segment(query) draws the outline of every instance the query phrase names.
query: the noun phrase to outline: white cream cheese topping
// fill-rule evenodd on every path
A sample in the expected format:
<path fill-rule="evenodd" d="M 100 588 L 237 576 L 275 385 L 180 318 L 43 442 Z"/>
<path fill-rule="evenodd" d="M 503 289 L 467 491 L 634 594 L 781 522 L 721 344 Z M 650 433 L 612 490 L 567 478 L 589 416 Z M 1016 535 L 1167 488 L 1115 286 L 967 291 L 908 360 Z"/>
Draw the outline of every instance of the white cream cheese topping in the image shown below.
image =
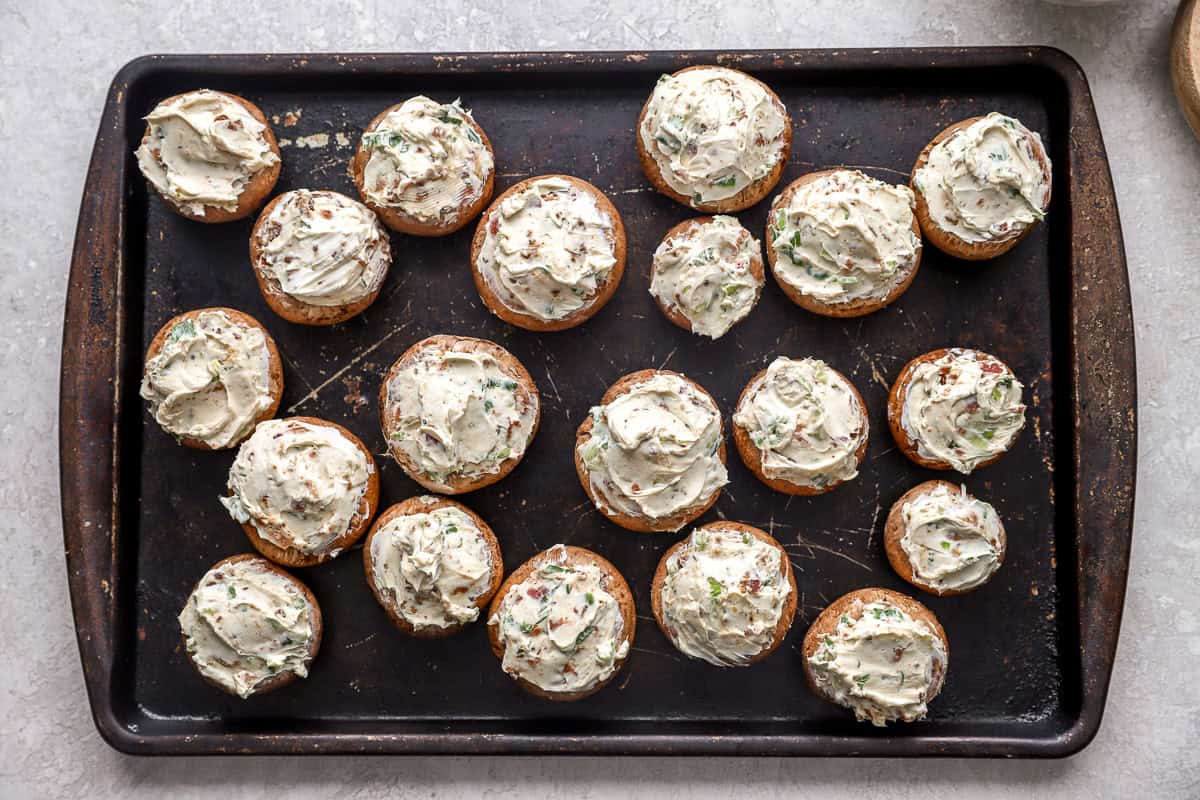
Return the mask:
<path fill-rule="evenodd" d="M 598 503 L 611 511 L 658 520 L 705 503 L 728 482 L 727 471 L 718 453 L 722 440 L 721 415 L 712 400 L 679 375 L 663 372 L 630 387 L 610 403 L 591 408 L 592 427 L 589 439 L 580 446 L 579 453 Z"/>
<path fill-rule="evenodd" d="M 491 552 L 483 534 L 470 516 L 454 506 L 444 506 L 427 512 L 398 515 L 373 534 L 371 542 L 371 556 L 374 584 L 385 594 L 389 594 L 399 615 L 415 628 L 444 628 L 474 621 L 480 615 L 476 602 L 490 587 L 493 568 Z M 424 498 L 431 504 L 435 498 Z"/>
<path fill-rule="evenodd" d="M 914 576 L 937 591 L 949 590 L 960 591 L 973 589 L 985 583 L 999 567 L 1004 549 L 1002 526 L 994 508 L 989 504 L 970 496 L 964 486 L 957 492 L 940 483 L 934 489 L 920 494 L 901 508 L 904 532 L 900 542 L 901 548 L 908 557 Z"/>
<path fill-rule="evenodd" d="M 720 67 L 709 67 L 661 76 L 653 92 L 639 129 L 642 144 L 659 169 L 668 187 L 691 200 L 692 205 L 711 203 L 735 196 L 748 186 L 767 176 L 783 157 L 789 126 L 785 108 L 761 85 L 743 73 Z"/>
<path fill-rule="evenodd" d="M 777 626 L 792 589 L 782 574 L 782 563 L 779 549 L 745 532 L 732 528 L 722 528 L 718 523 L 694 531 L 686 543 L 667 559 L 667 574 L 660 591 L 662 614 L 672 642 L 686 655 L 720 666 L 741 666 L 773 644 Z"/>
<path fill-rule="evenodd" d="M 761 455 L 763 473 L 766 477 L 812 488 L 820 488 L 857 477 L 859 464 L 858 450 L 868 437 L 869 425 L 864 409 L 854 389 L 847 380 L 818 359 L 808 358 L 798 360 L 780 357 L 772 362 L 766 373 L 747 394 L 734 416 L 733 423 L 744 429 Z"/>
<path fill-rule="evenodd" d="M 302 678 L 307 676 L 314 630 L 315 611 L 296 582 L 269 567 L 263 560 L 256 558 L 219 565 L 206 573 L 188 599 L 178 618 L 188 654 L 202 675 L 243 698 L 251 696 L 260 684 L 282 673 L 292 672 Z"/>
<path fill-rule="evenodd" d="M 394 375 L 387 385 L 386 400 L 396 419 L 395 428 L 384 431 L 397 458 L 410 464 L 441 491 L 451 491 L 451 478 L 469 479 L 496 472 L 504 460 L 522 457 L 533 434 L 539 406 L 537 395 L 527 393 L 514 378 L 510 377 L 493 356 L 485 352 L 461 352 L 428 346 Z"/>
<path fill-rule="evenodd" d="M 523 581 L 509 588 L 488 624 L 498 626 L 499 639 L 504 645 L 502 668 L 508 674 L 523 679 L 547 692 L 566 693 L 586 691 L 609 678 L 628 654 L 630 645 L 618 601 L 605 589 L 605 573 L 594 564 L 570 564 L 563 545 L 557 545 L 549 550 L 550 555 Z"/>
<path fill-rule="evenodd" d="M 775 255 L 774 270 L 779 278 L 799 292 L 827 305 L 864 300 L 882 300 L 911 274 L 923 246 L 914 229 L 914 195 L 908 187 L 888 184 L 854 170 L 835 170 L 795 189 L 785 207 L 776 207 L 770 234 Z"/>
<path fill-rule="evenodd" d="M 709 221 L 690 226 L 663 241 L 654 253 L 650 293 L 664 304 L 677 310 L 691 323 L 692 332 L 717 339 L 751 312 L 764 283 L 750 271 L 751 260 L 760 257 L 760 243 L 732 216 L 715 216 Z"/>
<path fill-rule="evenodd" d="M 368 200 L 380 206 L 393 209 L 423 223 L 435 225 L 454 221 L 460 209 L 478 201 L 495 169 L 492 154 L 476 131 L 469 111 L 457 100 L 449 104 L 440 104 L 425 96 L 416 96 L 393 109 L 362 137 L 362 147 L 370 152 L 363 174 L 363 193 Z"/>
<path fill-rule="evenodd" d="M 256 327 L 236 323 L 222 311 L 206 311 L 176 323 L 168 333 L 158 353 L 146 362 L 140 395 L 149 402 L 151 413 L 162 428 L 175 437 L 196 439 L 215 449 L 229 447 L 245 436 L 260 415 L 271 407 L 270 356 L 264 333 Z"/>
<path fill-rule="evenodd" d="M 259 270 L 276 282 L 284 294 L 310 305 L 327 307 L 353 304 L 374 293 L 383 281 L 390 264 L 390 247 L 387 235 L 373 212 L 365 206 L 333 191 L 295 190 L 281 196 L 259 228 L 261 252 Z"/>
<path fill-rule="evenodd" d="M 914 175 L 914 184 L 927 203 L 930 217 L 938 226 L 966 242 L 975 243 L 1007 239 L 1045 217 L 1051 193 L 1050 162 L 1039 134 L 1028 129 L 1014 118 L 993 112 L 949 136 L 931 149 L 925 163 Z"/>
<path fill-rule="evenodd" d="M 589 304 L 606 281 L 616 262 L 614 221 L 590 192 L 570 181 L 556 176 L 537 180 L 505 198 L 489 213 L 484 240 L 477 255 L 477 267 L 484 280 L 503 304 L 513 311 L 545 321 L 560 320 Z"/>
<path fill-rule="evenodd" d="M 901 415 L 902 428 L 917 445 L 919 455 L 927 459 L 944 461 L 960 472 L 968 474 L 979 465 L 1008 449 L 1024 425 L 1026 407 L 1021 401 L 1023 386 L 1004 363 L 986 353 L 955 348 L 936 360 L 919 364 L 911 374 Z"/>
<path fill-rule="evenodd" d="M 134 152 L 142 174 L 162 195 L 189 213 L 202 215 L 206 205 L 234 212 L 245 185 L 253 175 L 279 162 L 265 135 L 266 127 L 251 115 L 245 107 L 227 95 L 209 90 L 198 90 L 181 95 L 158 104 L 146 118 L 150 134 Z"/>
<path fill-rule="evenodd" d="M 262 538 L 281 548 L 293 548 L 307 554 L 324 554 L 331 544 L 347 533 L 356 517 L 374 467 L 357 444 L 334 428 L 293 418 L 263 421 L 241 446 L 230 470 L 227 485 L 231 495 L 220 499 L 232 518 L 241 524 L 251 524 Z"/>
<path fill-rule="evenodd" d="M 927 701 L 940 690 L 947 666 L 948 655 L 942 640 L 928 624 L 909 615 L 898 607 L 886 602 L 875 602 L 864 606 L 858 619 L 842 614 L 834 632 L 823 639 L 809 661 L 816 684 L 837 703 L 853 710 L 858 720 L 868 720 L 880 727 L 897 720 L 908 722 L 922 719 L 927 711 Z"/>

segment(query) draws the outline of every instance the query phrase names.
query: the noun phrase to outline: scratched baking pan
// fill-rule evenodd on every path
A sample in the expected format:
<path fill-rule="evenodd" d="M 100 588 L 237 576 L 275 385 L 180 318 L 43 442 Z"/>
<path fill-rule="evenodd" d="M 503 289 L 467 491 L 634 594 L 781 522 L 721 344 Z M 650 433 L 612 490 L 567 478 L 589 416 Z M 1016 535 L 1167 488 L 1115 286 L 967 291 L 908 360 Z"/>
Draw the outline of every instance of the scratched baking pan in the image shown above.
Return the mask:
<path fill-rule="evenodd" d="M 109 92 L 86 181 L 71 271 L 62 366 L 61 465 L 67 565 L 83 666 L 96 726 L 113 747 L 132 753 L 496 753 L 1063 756 L 1085 747 L 1100 724 L 1119 628 L 1130 540 L 1135 467 L 1135 367 L 1127 275 L 1113 188 L 1087 81 L 1076 63 L 1059 51 L 1039 48 L 563 54 L 179 56 L 138 58 L 119 72 Z M 230 305 L 260 318 L 279 344 L 286 368 L 282 411 L 320 416 L 348 426 L 379 454 L 385 452 L 374 399 L 384 370 L 414 341 L 437 332 L 483 336 L 503 344 L 529 366 L 545 402 L 542 427 L 523 463 L 507 480 L 463 498 L 497 529 L 508 570 L 557 541 L 593 548 L 614 561 L 634 588 L 640 618 L 633 657 L 614 685 L 581 703 L 551 705 L 523 693 L 499 670 L 480 623 L 448 641 L 415 641 L 394 631 L 370 595 L 357 552 L 301 574 L 325 609 L 326 636 L 310 677 L 288 689 L 243 702 L 208 687 L 194 675 L 181 649 L 175 617 L 193 583 L 214 561 L 250 548 L 217 501 L 234 454 L 185 450 L 156 428 L 137 396 L 143 353 L 157 327 L 183 309 Z M 201 86 L 235 91 L 258 103 L 272 119 L 284 153 L 278 191 L 304 187 L 354 192 L 346 167 L 360 130 L 380 109 L 417 93 L 464 99 L 495 143 L 499 190 L 527 176 L 561 171 L 591 180 L 609 194 L 625 220 L 629 259 L 624 284 L 605 311 L 575 331 L 540 335 L 509 327 L 489 314 L 475 294 L 467 260 L 471 228 L 437 241 L 392 235 L 396 263 L 377 304 L 350 322 L 324 330 L 288 324 L 268 311 L 251 276 L 246 249 L 251 220 L 211 227 L 182 220 L 147 193 L 132 156 L 147 112 L 162 97 Z M 1014 114 L 1043 134 L 1055 167 L 1050 216 L 1012 253 L 983 265 L 957 262 L 928 249 L 914 287 L 888 310 L 854 321 L 819 318 L 790 304 L 771 280 L 749 319 L 717 343 L 687 334 L 661 316 L 647 292 L 649 259 L 661 236 L 690 212 L 650 190 L 637 165 L 632 128 L 640 107 L 660 73 L 714 61 L 748 70 L 776 89 L 795 120 L 795 145 L 781 185 L 810 170 L 849 164 L 886 180 L 904 181 L 921 146 L 949 122 L 995 109 Z M 634 369 L 663 366 L 684 372 L 713 393 L 727 418 L 746 380 L 778 354 L 821 357 L 856 381 L 870 408 L 870 452 L 857 480 L 824 497 L 790 498 L 767 490 L 732 456 L 729 487 L 706 519 L 740 519 L 773 532 L 791 554 L 801 595 L 796 624 L 777 654 L 750 669 L 721 670 L 680 657 L 652 622 L 648 593 L 653 568 L 677 535 L 636 535 L 610 525 L 588 503 L 571 467 L 574 430 L 611 382 Z M 966 482 L 1001 511 L 1010 537 L 1008 560 L 990 584 L 966 597 L 920 597 L 940 616 L 951 642 L 950 678 L 925 722 L 877 730 L 811 695 L 803 683 L 799 646 L 806 628 L 826 602 L 854 588 L 877 585 L 912 592 L 887 566 L 881 540 L 882 519 L 900 493 L 935 474 L 913 466 L 894 448 L 885 423 L 886 387 L 910 357 L 950 344 L 982 348 L 1004 359 L 1028 386 L 1029 422 L 1012 453 Z M 419 491 L 390 459 L 379 457 L 385 507 Z M 741 215 L 752 231 L 764 230 L 766 201 Z"/>

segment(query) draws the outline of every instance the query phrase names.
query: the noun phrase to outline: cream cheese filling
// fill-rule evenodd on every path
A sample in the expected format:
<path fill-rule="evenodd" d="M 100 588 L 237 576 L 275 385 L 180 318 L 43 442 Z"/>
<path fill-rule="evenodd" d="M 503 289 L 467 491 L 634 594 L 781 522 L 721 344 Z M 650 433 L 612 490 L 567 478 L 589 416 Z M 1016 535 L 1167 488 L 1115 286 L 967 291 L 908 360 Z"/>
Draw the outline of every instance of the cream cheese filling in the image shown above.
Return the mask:
<path fill-rule="evenodd" d="M 659 373 L 630 387 L 610 403 L 593 407 L 590 412 L 593 423 L 589 439 L 578 450 L 597 501 L 611 511 L 661 520 L 706 502 L 728 482 L 728 475 L 718 453 L 722 440 L 721 417 L 713 401 L 680 376 L 668 373 Z"/>
<path fill-rule="evenodd" d="M 570 564 L 563 545 L 554 545 L 548 558 L 525 579 L 508 590 L 487 624 L 497 625 L 500 640 L 504 645 L 502 668 L 508 674 L 523 679 L 547 692 L 566 693 L 586 691 L 608 679 L 628 654 L 630 645 L 618 601 L 604 588 L 605 573 L 594 564 Z"/>
<path fill-rule="evenodd" d="M 691 226 L 663 241 L 654 253 L 650 293 L 664 304 L 675 309 L 689 321 L 693 332 L 716 339 L 722 336 L 735 324 L 747 316 L 753 308 L 764 282 L 750 271 L 751 261 L 760 254 L 760 243 L 733 217 L 717 216 L 708 221 Z"/>
<path fill-rule="evenodd" d="M 744 429 L 760 453 L 763 473 L 766 477 L 817 489 L 857 477 L 859 464 L 858 450 L 868 437 L 869 424 L 859 398 L 849 382 L 818 359 L 808 358 L 798 360 L 780 357 L 772 362 L 764 376 L 750 390 L 734 415 L 733 422 Z"/>
<path fill-rule="evenodd" d="M 387 383 L 386 400 L 396 419 L 394 427 L 385 431 L 392 452 L 419 471 L 426 480 L 442 491 L 450 491 L 452 478 L 468 479 L 496 472 L 504 460 L 522 457 L 533 434 L 539 406 L 537 395 L 526 393 L 493 356 L 484 352 L 460 352 L 429 347 L 422 350 Z"/>
<path fill-rule="evenodd" d="M 134 152 L 141 172 L 159 193 L 189 213 L 202 216 L 207 205 L 231 212 L 237 209 L 239 197 L 253 175 L 279 162 L 265 135 L 266 127 L 243 106 L 224 93 L 199 89 L 159 103 L 146 118 L 150 134 Z"/>
<path fill-rule="evenodd" d="M 776 275 L 794 289 L 824 304 L 837 304 L 865 300 L 881 300 L 906 279 L 916 265 L 923 244 L 913 229 L 915 197 L 909 187 L 887 184 L 855 170 L 842 170 L 829 173 L 795 189 L 785 207 L 776 207 L 770 233 Z"/>
<path fill-rule="evenodd" d="M 457 100 L 449 104 L 441 104 L 424 96 L 416 96 L 393 109 L 362 136 L 362 147 L 370 153 L 363 172 L 363 195 L 371 202 L 400 212 L 420 222 L 435 225 L 454 221 L 461 210 L 479 200 L 495 167 L 493 156 L 476 131 L 470 112 Z"/>
<path fill-rule="evenodd" d="M 898 720 L 909 722 L 924 718 L 927 712 L 927 702 L 940 688 L 947 665 L 948 655 L 940 637 L 928 624 L 909 615 L 897 606 L 883 601 L 863 606 L 860 618 L 842 614 L 833 633 L 825 636 L 808 661 L 817 685 L 837 703 L 853 710 L 857 718 L 881 727 Z"/>
<path fill-rule="evenodd" d="M 176 323 L 168 333 L 158 353 L 146 362 L 140 390 L 158 424 L 174 437 L 198 440 L 215 449 L 227 447 L 243 438 L 261 414 L 271 407 L 270 356 L 264 333 L 256 327 L 235 323 L 224 311 L 206 311 Z"/>
<path fill-rule="evenodd" d="M 324 554 L 333 543 L 348 532 L 356 517 L 374 467 L 357 444 L 335 429 L 293 418 L 263 421 L 241 446 L 230 470 L 227 486 L 231 495 L 219 498 L 232 518 L 241 524 L 251 524 L 261 537 L 281 548 L 293 548 L 307 554 Z"/>
<path fill-rule="evenodd" d="M 1000 566 L 1003 549 L 1001 524 L 994 508 L 989 504 L 970 496 L 963 486 L 958 492 L 940 484 L 930 491 L 922 493 L 902 507 L 903 531 L 900 546 L 907 556 L 914 575 L 922 582 L 939 591 L 948 590 L 960 591 L 973 589 L 985 583 Z"/>
<path fill-rule="evenodd" d="M 475 602 L 489 589 L 493 567 L 491 552 L 483 534 L 469 515 L 454 506 L 446 506 L 430 511 L 396 516 L 374 533 L 370 544 L 374 584 L 393 599 L 395 611 L 415 628 L 444 628 L 471 622 L 478 618 L 480 611 Z M 426 505 L 435 501 L 426 497 Z"/>
<path fill-rule="evenodd" d="M 202 675 L 243 698 L 250 696 L 264 682 L 282 673 L 294 673 L 302 678 L 307 676 L 314 629 L 314 610 L 296 582 L 276 572 L 258 558 L 219 565 L 206 573 L 188 599 L 178 618 L 188 654 Z"/>
<path fill-rule="evenodd" d="M 353 304 L 377 291 L 390 266 L 390 247 L 387 235 L 373 212 L 365 206 L 335 192 L 296 190 L 282 195 L 260 227 L 259 241 L 261 246 L 260 271 L 276 282 L 284 294 L 309 305 L 329 307 Z"/>
<path fill-rule="evenodd" d="M 481 275 L 496 296 L 510 310 L 546 321 L 560 320 L 588 305 L 595 297 L 616 264 L 615 222 L 590 192 L 570 181 L 556 176 L 537 180 L 505 198 L 489 215 L 484 239 L 477 256 L 477 266 Z"/>
<path fill-rule="evenodd" d="M 925 458 L 946 462 L 961 473 L 968 474 L 976 467 L 1008 449 L 1024 425 L 1026 407 L 1021 401 L 1023 387 L 1006 365 L 992 356 L 976 351 L 954 348 L 935 361 L 919 363 L 911 374 L 901 415 L 902 428 L 917 445 L 918 454 Z"/>
<path fill-rule="evenodd" d="M 743 531 L 711 525 L 693 532 L 685 544 L 667 559 L 667 573 L 661 592 L 662 614 L 672 642 L 686 655 L 720 666 L 742 666 L 774 643 L 776 629 L 792 589 L 781 573 L 782 562 L 779 549 Z"/>
<path fill-rule="evenodd" d="M 720 67 L 710 67 L 661 76 L 652 94 L 638 132 L 644 148 L 658 167 L 667 186 L 689 199 L 693 205 L 717 202 L 732 197 L 769 174 L 783 157 L 789 125 L 785 109 L 764 87 L 743 73 Z"/>
<path fill-rule="evenodd" d="M 1039 134 L 1028 129 L 1014 118 L 993 112 L 949 136 L 930 150 L 926 162 L 914 175 L 914 184 L 924 197 L 932 220 L 941 228 L 967 242 L 976 243 L 1008 239 L 1045 217 L 1050 197 L 1050 161 Z"/>

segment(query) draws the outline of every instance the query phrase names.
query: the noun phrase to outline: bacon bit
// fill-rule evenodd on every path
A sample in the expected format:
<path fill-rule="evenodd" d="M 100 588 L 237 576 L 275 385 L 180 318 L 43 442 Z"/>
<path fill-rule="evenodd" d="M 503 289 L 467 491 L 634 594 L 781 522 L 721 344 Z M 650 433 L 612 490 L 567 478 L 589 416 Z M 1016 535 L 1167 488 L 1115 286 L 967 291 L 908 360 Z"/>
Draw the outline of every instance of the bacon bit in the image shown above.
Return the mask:
<path fill-rule="evenodd" d="M 1003 372 L 1004 368 L 1000 364 L 993 362 L 986 362 L 981 367 L 981 371 L 985 373 L 999 374 Z"/>
<path fill-rule="evenodd" d="M 631 489 L 635 492 L 639 492 L 641 490 L 639 484 L 635 483 L 631 485 Z"/>
<path fill-rule="evenodd" d="M 575 674 L 576 672 L 572 664 L 568 662 L 563 668 L 563 674 Z"/>
<path fill-rule="evenodd" d="M 493 217 L 489 224 L 489 231 L 494 235 L 498 234 L 499 224 L 499 220 L 497 217 Z"/>
<path fill-rule="evenodd" d="M 896 647 L 898 648 L 894 648 L 893 653 L 892 662 L 899 662 L 905 653 L 904 648 Z"/>
<path fill-rule="evenodd" d="M 545 594 L 545 589 L 542 587 L 530 587 L 526 592 L 529 597 L 536 599 L 541 599 Z"/>
<path fill-rule="evenodd" d="M 742 579 L 741 586 L 743 592 L 753 595 L 757 595 L 761 589 L 761 581 L 756 578 L 751 579 Z"/>
<path fill-rule="evenodd" d="M 529 630 L 529 635 L 534 636 L 540 635 L 543 631 L 540 625 L 535 625 Z"/>
<path fill-rule="evenodd" d="M 978 411 L 980 407 L 978 402 L 973 400 L 968 404 L 966 409 L 968 413 L 972 414 Z"/>

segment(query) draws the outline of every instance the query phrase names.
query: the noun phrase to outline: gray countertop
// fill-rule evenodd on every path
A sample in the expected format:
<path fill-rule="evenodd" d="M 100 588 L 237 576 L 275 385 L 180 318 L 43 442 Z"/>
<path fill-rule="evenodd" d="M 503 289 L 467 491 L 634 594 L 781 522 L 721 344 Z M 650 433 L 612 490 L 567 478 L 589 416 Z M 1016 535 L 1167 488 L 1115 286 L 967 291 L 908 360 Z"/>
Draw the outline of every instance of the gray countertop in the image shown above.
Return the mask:
<path fill-rule="evenodd" d="M 1200 386 L 1200 328 L 1195 309 L 1200 296 L 1200 145 L 1187 128 L 1170 92 L 1166 54 L 1174 2 L 1147 0 L 1091 9 L 1064 8 L 1030 0 L 765 2 L 749 6 L 705 0 L 563 2 L 542 7 L 500 0 L 476 5 L 435 0 L 422 5 L 360 0 L 343 5 L 233 2 L 23 2 L 0 1 L 0 173 L 9 189 L 0 196 L 0 265 L 9 337 L 1 346 L 3 540 L 10 545 L 10 572 L 0 592 L 0 797 L 205 796 L 228 798 L 295 796 L 513 797 L 704 796 L 774 797 L 789 788 L 825 798 L 890 796 L 1200 797 L 1200 510 L 1200 416 L 1184 408 Z M 1091 81 L 1114 173 L 1133 286 L 1140 388 L 1140 468 L 1132 566 L 1121 642 L 1104 722 L 1096 741 L 1078 757 L 1050 762 L 731 759 L 727 760 L 424 758 L 137 759 L 118 754 L 102 742 L 92 725 L 83 686 L 66 588 L 59 514 L 56 423 L 61 319 L 69 254 L 85 169 L 107 84 L 123 62 L 146 52 L 365 51 L 559 49 L 766 48 L 1010 44 L 1058 45 L 1081 62 Z"/>

